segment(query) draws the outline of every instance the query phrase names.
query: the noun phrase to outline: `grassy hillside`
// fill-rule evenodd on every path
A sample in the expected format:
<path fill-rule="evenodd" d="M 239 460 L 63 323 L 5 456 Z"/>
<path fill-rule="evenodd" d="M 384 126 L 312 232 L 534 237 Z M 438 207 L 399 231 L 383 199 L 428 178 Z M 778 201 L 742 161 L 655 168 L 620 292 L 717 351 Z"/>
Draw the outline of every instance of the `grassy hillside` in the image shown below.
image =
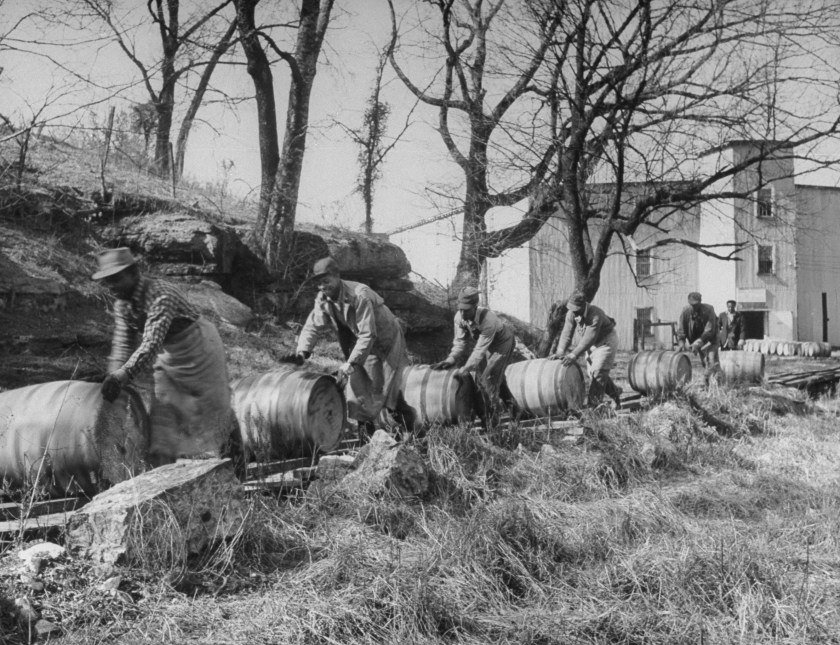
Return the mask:
<path fill-rule="evenodd" d="M 249 515 L 237 536 L 199 558 L 186 560 L 172 547 L 178 536 L 164 531 L 150 538 L 141 558 L 124 566 L 104 568 L 66 558 L 44 563 L 40 571 L 25 570 L 16 554 L 25 544 L 20 536 L 0 545 L 0 645 L 30 642 L 30 631 L 15 618 L 14 600 L 25 599 L 62 633 L 51 641 L 64 644 L 255 643 L 343 644 L 348 643 L 588 643 L 608 644 L 840 643 L 840 444 L 837 433 L 840 404 L 834 395 L 810 401 L 797 390 L 694 386 L 666 402 L 648 402 L 640 411 L 605 417 L 585 411 L 575 433 L 513 423 L 484 432 L 472 427 L 433 428 L 423 437 L 410 440 L 432 472 L 432 489 L 424 498 L 351 494 L 340 484 L 317 484 L 294 495 L 251 494 Z M 267 319 L 254 333 L 225 332 L 234 373 L 270 366 L 269 347 L 289 345 L 295 331 Z M 70 281 L 90 273 L 92 259 L 72 250 L 71 235 L 30 241 L 31 262 Z M 32 358 L 5 352 L 3 360 L 26 366 Z M 21 234 L 17 226 L 3 226 L 3 244 Z M 59 326 L 61 311 L 39 316 Z M 21 332 L 44 321 L 15 321 Z M 794 363 L 774 359 L 773 368 Z"/>

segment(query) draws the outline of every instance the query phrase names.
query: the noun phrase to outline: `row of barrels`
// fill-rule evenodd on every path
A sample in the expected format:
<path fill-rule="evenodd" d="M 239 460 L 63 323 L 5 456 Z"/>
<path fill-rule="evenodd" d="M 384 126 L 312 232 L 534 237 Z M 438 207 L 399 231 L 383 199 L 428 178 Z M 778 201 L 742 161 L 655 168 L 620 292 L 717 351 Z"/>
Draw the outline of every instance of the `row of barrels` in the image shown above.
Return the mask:
<path fill-rule="evenodd" d="M 54 488 L 65 492 L 74 487 L 88 492 L 95 489 L 102 478 L 114 483 L 135 475 L 149 440 L 149 419 L 140 397 L 127 387 L 114 404 L 103 403 L 97 384 L 74 381 L 57 381 L 0 393 L 0 477 L 19 484 L 41 471 L 49 471 Z M 332 450 L 345 434 L 347 405 L 343 393 L 332 376 L 283 365 L 271 372 L 240 378 L 232 384 L 232 404 L 245 450 L 263 460 Z M 509 365 L 505 374 L 507 387 L 517 407 L 536 416 L 548 416 L 583 407 L 586 382 L 579 364 L 567 366 L 557 360 L 535 359 Z M 459 376 L 455 370 L 437 371 L 422 365 L 407 368 L 402 377 L 402 395 L 421 426 L 473 418 L 477 393 L 471 378 Z M 632 388 L 644 394 L 664 393 L 692 379 L 689 355 L 668 350 L 637 353 L 629 363 L 628 379 Z M 763 354 L 733 351 L 720 354 L 724 376 L 731 381 L 761 381 L 764 371 Z"/>
<path fill-rule="evenodd" d="M 759 353 L 767 355 L 790 356 L 821 357 L 831 357 L 831 346 L 829 342 L 815 341 L 799 342 L 768 339 L 748 339 L 744 345 L 744 351 Z"/>

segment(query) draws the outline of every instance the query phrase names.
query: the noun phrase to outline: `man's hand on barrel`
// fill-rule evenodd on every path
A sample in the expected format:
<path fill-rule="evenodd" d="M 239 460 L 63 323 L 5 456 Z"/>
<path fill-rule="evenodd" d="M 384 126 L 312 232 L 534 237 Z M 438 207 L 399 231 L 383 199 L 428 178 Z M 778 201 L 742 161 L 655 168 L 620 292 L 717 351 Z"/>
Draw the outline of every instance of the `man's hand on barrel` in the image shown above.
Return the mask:
<path fill-rule="evenodd" d="M 430 367 L 433 370 L 444 370 L 452 368 L 454 366 L 454 362 L 448 358 L 444 360 L 436 363 L 431 364 Z"/>
<path fill-rule="evenodd" d="M 335 377 L 340 386 L 343 387 L 348 381 L 350 376 L 355 370 L 355 366 L 349 362 L 345 362 L 339 366 L 336 372 Z"/>
<path fill-rule="evenodd" d="M 119 395 L 122 389 L 129 380 L 127 371 L 121 368 L 108 374 L 103 381 L 101 388 L 101 392 L 104 399 L 109 402 L 113 402 Z"/>
<path fill-rule="evenodd" d="M 702 346 L 702 340 L 698 339 L 691 344 L 691 351 L 696 355 L 698 354 Z"/>
<path fill-rule="evenodd" d="M 577 358 L 575 354 L 571 352 L 567 352 L 562 358 L 562 362 L 564 366 L 569 366 L 577 362 Z"/>
<path fill-rule="evenodd" d="M 304 364 L 307 357 L 305 352 L 295 352 L 293 353 L 288 353 L 275 357 L 279 362 L 288 363 L 294 364 L 299 366 Z"/>

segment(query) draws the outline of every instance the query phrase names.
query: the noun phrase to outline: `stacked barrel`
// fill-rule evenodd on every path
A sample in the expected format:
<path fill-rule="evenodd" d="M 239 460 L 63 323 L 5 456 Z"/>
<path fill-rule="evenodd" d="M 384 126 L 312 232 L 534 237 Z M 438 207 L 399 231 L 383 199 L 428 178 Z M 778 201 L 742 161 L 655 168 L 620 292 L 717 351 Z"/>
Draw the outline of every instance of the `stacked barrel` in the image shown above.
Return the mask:
<path fill-rule="evenodd" d="M 779 340 L 775 339 L 750 339 L 745 342 L 744 351 L 749 352 L 760 353 L 766 355 L 816 357 L 831 357 L 831 347 L 830 343 L 819 341 L 809 341 L 803 342 Z"/>

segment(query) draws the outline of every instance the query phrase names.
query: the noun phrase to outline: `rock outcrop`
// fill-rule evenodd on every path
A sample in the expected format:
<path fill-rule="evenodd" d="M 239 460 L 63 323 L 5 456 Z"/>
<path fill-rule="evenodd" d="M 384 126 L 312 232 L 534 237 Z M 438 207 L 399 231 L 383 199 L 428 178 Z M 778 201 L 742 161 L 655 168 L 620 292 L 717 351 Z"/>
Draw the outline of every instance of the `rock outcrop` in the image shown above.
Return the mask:
<path fill-rule="evenodd" d="M 67 525 L 66 546 L 70 554 L 109 564 L 143 561 L 156 556 L 154 549 L 172 549 L 173 553 L 164 555 L 183 557 L 200 552 L 215 540 L 231 536 L 239 528 L 247 513 L 243 488 L 236 479 L 230 459 L 207 459 L 203 460 L 181 460 L 174 464 L 162 466 L 125 481 L 94 497 L 90 503 L 72 515 Z"/>

